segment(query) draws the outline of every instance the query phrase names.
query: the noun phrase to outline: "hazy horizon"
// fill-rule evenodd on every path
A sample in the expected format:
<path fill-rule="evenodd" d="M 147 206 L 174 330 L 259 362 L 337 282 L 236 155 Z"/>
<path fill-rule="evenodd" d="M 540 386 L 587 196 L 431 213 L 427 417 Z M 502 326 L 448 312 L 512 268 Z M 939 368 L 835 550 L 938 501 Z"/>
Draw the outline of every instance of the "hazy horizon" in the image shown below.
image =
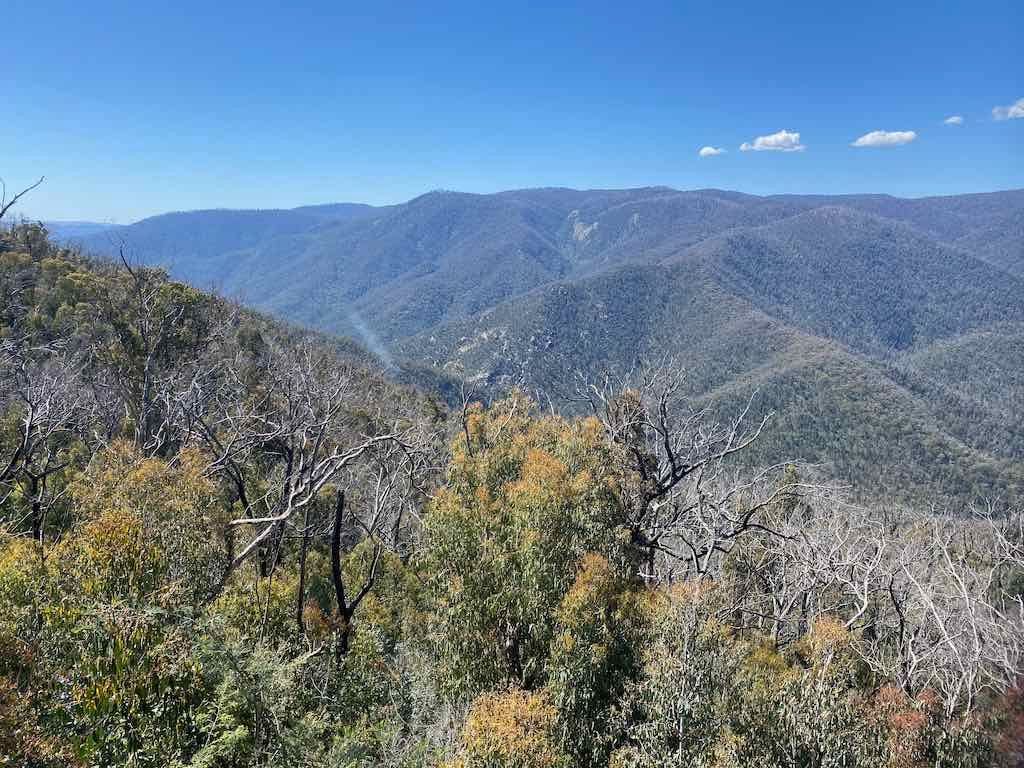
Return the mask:
<path fill-rule="evenodd" d="M 365 205 L 376 208 L 384 208 L 401 205 L 431 193 L 444 193 L 486 196 L 545 189 L 564 189 L 579 192 L 622 191 L 638 189 L 655 189 L 662 188 L 676 192 L 722 192 L 748 195 L 756 197 L 817 196 L 830 197 L 878 195 L 907 200 L 993 194 L 1022 191 L 1024 187 L 1013 187 L 955 192 L 938 195 L 894 195 L 883 192 L 832 192 L 816 190 L 758 194 L 739 189 L 730 189 L 710 187 L 690 188 L 681 188 L 658 184 L 647 184 L 634 187 L 600 187 L 586 188 L 561 186 L 535 187 L 524 187 L 512 189 L 499 189 L 487 192 L 472 192 L 464 190 L 442 188 L 427 190 L 410 198 L 377 204 L 358 200 L 329 200 L 300 203 L 275 207 L 240 208 L 223 205 L 201 208 L 159 211 L 128 221 L 50 218 L 32 215 L 30 209 L 21 214 L 27 219 L 67 225 L 73 224 L 127 226 L 152 217 L 181 213 L 194 213 L 202 211 L 258 211 L 291 210 L 336 205 Z"/>

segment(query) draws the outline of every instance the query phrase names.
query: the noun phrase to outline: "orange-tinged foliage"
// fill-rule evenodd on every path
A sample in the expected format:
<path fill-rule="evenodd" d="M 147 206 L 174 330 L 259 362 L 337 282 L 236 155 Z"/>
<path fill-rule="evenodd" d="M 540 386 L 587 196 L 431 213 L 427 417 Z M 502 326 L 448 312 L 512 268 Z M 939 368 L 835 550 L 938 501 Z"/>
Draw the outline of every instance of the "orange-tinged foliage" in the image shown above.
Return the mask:
<path fill-rule="evenodd" d="M 204 477 L 204 462 L 188 448 L 156 459 L 120 442 L 98 452 L 87 469 L 84 445 L 51 491 L 61 497 L 39 544 L 26 538 L 0 540 L 0 767 L 71 765 L 175 765 L 436 766 L 445 750 L 456 749 L 450 767 L 588 768 L 683 766 L 840 766 L 847 768 L 992 768 L 970 741 L 972 722 L 951 720 L 934 694 L 911 697 L 880 684 L 859 662 L 858 637 L 833 619 L 821 619 L 808 631 L 797 617 L 781 643 L 759 637 L 746 614 L 768 604 L 768 593 L 737 607 L 740 589 L 759 589 L 743 546 L 712 581 L 690 581 L 667 588 L 643 586 L 624 513 L 647 488 L 597 420 L 541 415 L 523 394 L 515 393 L 490 407 L 470 406 L 464 430 L 454 433 L 448 476 L 424 513 L 423 547 L 380 558 L 374 588 L 360 605 L 349 652 L 339 664 L 328 650 L 339 623 L 327 561 L 328 499 L 312 508 L 302 604 L 298 605 L 298 518 L 286 524 L 271 578 L 247 565 L 232 575 L 218 599 L 205 600 L 225 570 L 225 518 L 245 515 L 230 484 L 217 486 Z M 84 340 L 107 376 L 137 376 L 143 345 L 133 275 L 78 260 L 8 251 L 0 233 L 0 270 L 37 269 L 22 326 L 52 339 L 66 331 Z M 185 311 L 160 353 L 160 375 L 189 370 L 204 346 L 244 363 L 238 373 L 253 405 L 270 393 L 271 349 L 255 325 L 206 344 L 208 315 L 196 291 L 141 274 L 158 305 Z M 260 497 L 281 470 L 277 445 L 239 453 L 240 469 Z M 363 584 L 374 558 L 366 542 L 347 553 L 342 564 L 346 586 Z M 1021 701 L 1006 702 L 1004 754 L 1020 753 Z M 644 405 L 640 393 L 630 390 L 608 404 L 628 424 Z M 382 427 L 370 401 L 354 405 L 353 421 Z M 17 409 L 0 414 L 0 442 L 17 429 Z M 126 401 L 120 434 L 132 434 L 138 404 Z M 12 521 L 22 518 L 26 500 L 14 489 Z M 116 294 L 106 313 L 96 311 L 103 295 Z M 359 471 L 339 482 L 360 484 Z M 450 720 L 467 705 L 464 722 Z"/>
<path fill-rule="evenodd" d="M 558 615 L 560 622 L 569 626 L 577 625 L 584 614 L 600 610 L 611 603 L 614 595 L 621 587 L 621 582 L 606 557 L 591 552 L 586 554 L 581 561 L 578 573 L 572 586 L 564 597 L 559 608 Z"/>
<path fill-rule="evenodd" d="M 849 645 L 852 640 L 850 633 L 834 616 L 823 616 L 815 621 L 810 632 L 806 638 L 807 645 L 815 655 L 820 655 L 833 652 Z"/>
<path fill-rule="evenodd" d="M 426 519 L 426 570 L 430 575 L 435 607 L 432 624 L 444 684 L 476 692 L 510 683 L 530 688 L 544 679 L 560 603 L 576 578 L 584 555 L 591 551 L 619 569 L 625 564 L 625 540 L 616 521 L 621 508 L 608 479 L 613 473 L 601 432 L 591 421 L 572 422 L 556 417 L 533 418 L 531 405 L 517 394 L 487 410 L 472 410 L 469 451 L 463 434 L 453 441 L 453 458 L 447 485 L 436 494 Z"/>
<path fill-rule="evenodd" d="M 854 647 L 855 639 L 839 620 L 831 616 L 822 616 L 815 620 L 810 629 L 795 645 L 795 652 L 809 661 L 813 668 L 823 673 L 837 663 L 847 668 L 853 661 L 855 653 Z"/>
<path fill-rule="evenodd" d="M 555 737 L 557 711 L 544 694 L 514 690 L 483 694 L 474 701 L 463 727 L 460 752 L 449 768 L 561 768 L 568 765 L 567 757 L 557 745 Z"/>
<path fill-rule="evenodd" d="M 868 721 L 881 730 L 888 755 L 887 768 L 925 768 L 928 764 L 929 729 L 934 727 L 935 719 L 939 714 L 934 696 L 928 690 L 913 699 L 895 685 L 888 684 L 883 686 L 865 703 L 864 714 Z"/>
<path fill-rule="evenodd" d="M 1000 704 L 1000 709 L 1002 717 L 1002 724 L 997 745 L 998 752 L 1008 765 L 1019 765 L 1024 764 L 1024 687 L 1019 685 L 1005 694 Z"/>
<path fill-rule="evenodd" d="M 563 499 L 572 494 L 575 489 L 571 487 L 568 469 L 564 463 L 547 451 L 536 447 L 531 447 L 527 449 L 519 478 L 509 485 L 506 492 L 510 503 L 533 504 L 558 503 Z"/>

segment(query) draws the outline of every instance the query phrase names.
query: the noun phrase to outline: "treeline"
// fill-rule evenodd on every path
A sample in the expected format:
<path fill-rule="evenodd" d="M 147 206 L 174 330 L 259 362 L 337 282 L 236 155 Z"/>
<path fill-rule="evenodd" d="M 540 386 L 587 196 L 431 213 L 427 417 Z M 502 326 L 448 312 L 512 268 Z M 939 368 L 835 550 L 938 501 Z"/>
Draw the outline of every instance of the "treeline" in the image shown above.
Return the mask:
<path fill-rule="evenodd" d="M 766 425 L 740 415 L 724 422 L 689 406 L 679 368 L 668 366 L 582 383 L 574 396 L 587 417 L 546 414 L 519 392 L 486 407 L 468 400 L 453 410 L 389 381 L 352 350 L 277 324 L 129 263 L 99 263 L 51 244 L 41 226 L 19 223 L 0 236 L 0 766 L 423 766 L 568 768 L 572 766 L 1013 766 L 1024 755 L 1024 700 L 1019 685 L 1024 655 L 1024 535 L 1020 513 L 994 504 L 969 516 L 854 508 L 799 467 L 784 464 L 751 471 L 746 460 Z"/>

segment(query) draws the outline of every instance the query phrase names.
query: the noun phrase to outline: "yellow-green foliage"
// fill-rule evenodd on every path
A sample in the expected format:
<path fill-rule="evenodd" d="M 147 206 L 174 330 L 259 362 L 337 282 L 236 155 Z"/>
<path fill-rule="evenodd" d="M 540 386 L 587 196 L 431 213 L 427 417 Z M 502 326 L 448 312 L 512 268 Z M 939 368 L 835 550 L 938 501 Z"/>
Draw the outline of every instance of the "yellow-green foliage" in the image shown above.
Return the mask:
<path fill-rule="evenodd" d="M 276 569 L 272 578 L 262 577 L 250 567 L 235 575 L 211 607 L 211 615 L 223 619 L 226 628 L 237 637 L 265 638 L 269 643 L 293 636 L 295 628 L 297 574 L 291 569 Z M 318 627 L 315 620 L 313 626 Z"/>
<path fill-rule="evenodd" d="M 383 552 L 378 561 L 374 588 L 368 593 L 360 605 L 355 621 L 355 633 L 372 633 L 382 645 L 391 650 L 401 641 L 406 631 L 413 628 L 406 627 L 407 622 L 417 623 L 417 606 L 420 596 L 420 583 L 413 571 L 393 552 Z M 363 540 L 343 561 L 343 573 L 346 584 L 362 585 L 367 578 L 372 565 L 373 547 L 369 540 Z M 322 581 L 321 593 L 331 587 L 325 577 Z M 333 596 L 320 603 L 328 606 L 332 605 Z M 327 567 L 325 563 L 322 573 L 327 574 Z"/>
<path fill-rule="evenodd" d="M 431 632 L 436 644 L 441 684 L 453 690 L 479 691 L 510 681 L 530 688 L 544 679 L 558 606 L 575 579 L 583 554 L 594 551 L 622 568 L 624 536 L 615 523 L 619 510 L 606 449 L 596 422 L 534 417 L 525 398 L 514 396 L 488 410 L 473 410 L 468 419 L 469 444 L 464 436 L 455 438 L 448 484 L 437 493 L 426 520 L 427 550 L 423 565 L 431 581 L 434 604 Z"/>
<path fill-rule="evenodd" d="M 118 443 L 101 455 L 99 462 L 75 483 L 72 490 L 80 520 L 53 555 L 86 597 L 111 601 L 177 601 L 194 602 L 202 598 L 219 577 L 224 566 L 224 537 L 225 513 L 214 486 L 204 476 L 199 455 L 184 451 L 175 463 L 139 456 L 127 443 Z"/>
<path fill-rule="evenodd" d="M 189 727 L 189 713 L 203 686 L 189 628 L 175 619 L 173 613 L 198 604 L 222 568 L 222 527 L 214 488 L 203 476 L 199 457 L 185 451 L 174 463 L 139 456 L 128 444 L 117 444 L 101 454 L 90 470 L 77 479 L 71 489 L 78 520 L 47 556 L 49 595 L 39 642 L 48 655 L 71 660 L 60 674 L 64 695 L 55 700 L 49 716 L 76 724 L 65 736 L 81 759 L 96 763 L 131 758 L 142 761 L 179 740 Z"/>
<path fill-rule="evenodd" d="M 45 595 L 41 594 L 45 584 L 46 566 L 38 543 L 24 536 L 14 536 L 0 532 L 0 621 L 0 647 L 13 648 L 23 642 L 29 628 L 38 617 Z"/>
<path fill-rule="evenodd" d="M 449 764 L 449 768 L 567 768 L 570 764 L 567 755 L 559 748 L 556 737 L 557 711 L 543 694 L 514 690 L 484 694 L 474 701 L 463 728 L 459 753 Z"/>
<path fill-rule="evenodd" d="M 600 555 L 589 553 L 582 559 L 576 579 L 558 606 L 556 634 L 553 641 L 550 661 L 549 690 L 559 713 L 560 737 L 578 765 L 600 765 L 606 760 L 607 750 L 617 737 L 612 721 L 613 710 L 628 683 L 638 672 L 640 652 L 648 640 L 649 593 L 637 588 Z"/>
<path fill-rule="evenodd" d="M 0 532 L 0 768 L 20 768 L 25 765 L 44 766 L 75 765 L 71 753 L 59 739 L 50 738 L 39 721 L 38 711 L 46 706 L 46 689 L 48 682 L 45 673 L 40 674 L 40 649 L 37 641 L 44 608 L 48 602 L 48 573 L 39 545 L 27 537 Z"/>

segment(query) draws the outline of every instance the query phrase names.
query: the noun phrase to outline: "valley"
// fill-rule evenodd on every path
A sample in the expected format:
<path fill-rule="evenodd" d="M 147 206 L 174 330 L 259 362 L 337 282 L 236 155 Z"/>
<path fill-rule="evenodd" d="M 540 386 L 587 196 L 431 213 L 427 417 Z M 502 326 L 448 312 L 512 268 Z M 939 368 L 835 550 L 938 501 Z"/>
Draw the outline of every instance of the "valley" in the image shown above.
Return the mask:
<path fill-rule="evenodd" d="M 1024 240 L 1018 234 L 1024 215 L 1024 190 L 910 200 L 883 195 L 753 195 L 715 190 L 679 191 L 660 187 L 625 190 L 532 189 L 487 195 L 435 192 L 386 208 L 341 204 L 272 211 L 199 211 L 162 215 L 127 226 L 68 238 L 87 251 L 114 255 L 122 246 L 131 258 L 300 325 L 357 339 L 403 378 L 454 398 L 461 388 L 492 398 L 514 387 L 541 393 L 562 411 L 573 411 L 571 391 L 578 380 L 665 358 L 685 368 L 692 405 L 733 411 L 753 396 L 753 415 L 775 414 L 763 443 L 765 454 L 809 462 L 871 501 L 903 502 L 952 496 L 961 504 L 978 497 L 1020 498 L 1024 484 L 1024 421 L 1020 378 L 1024 316 Z"/>

